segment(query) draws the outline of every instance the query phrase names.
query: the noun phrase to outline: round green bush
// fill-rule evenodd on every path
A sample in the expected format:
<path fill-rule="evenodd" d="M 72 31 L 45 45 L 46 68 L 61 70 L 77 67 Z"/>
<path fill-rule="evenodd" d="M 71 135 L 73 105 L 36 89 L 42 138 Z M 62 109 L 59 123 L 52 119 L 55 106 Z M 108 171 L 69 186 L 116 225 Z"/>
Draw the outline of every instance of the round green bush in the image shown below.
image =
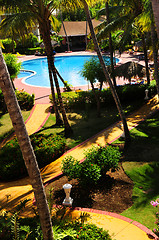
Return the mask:
<path fill-rule="evenodd" d="M 7 143 L 1 150 L 0 155 L 0 180 L 12 180 L 20 178 L 26 175 L 27 175 L 27 171 L 25 165 L 19 145 L 16 138 Z M 51 162 L 55 160 L 63 154 L 65 149 L 65 138 L 62 137 L 58 135 L 52 135 L 54 134 L 49 135 L 35 134 L 31 136 L 31 141 L 37 160 L 40 169 L 41 168 L 45 166 Z"/>
<path fill-rule="evenodd" d="M 96 147 L 94 146 L 85 152 L 85 160 L 81 163 L 73 157 L 71 156 L 65 158 L 62 162 L 62 169 L 63 173 L 67 176 L 69 180 L 76 179 L 78 180 L 79 184 L 87 186 L 89 185 L 96 184 L 101 177 L 105 175 L 107 171 L 111 170 L 114 171 L 118 168 L 118 164 L 121 157 L 121 153 L 120 153 L 119 149 L 111 146 L 106 146 L 102 147 L 100 145 Z"/>

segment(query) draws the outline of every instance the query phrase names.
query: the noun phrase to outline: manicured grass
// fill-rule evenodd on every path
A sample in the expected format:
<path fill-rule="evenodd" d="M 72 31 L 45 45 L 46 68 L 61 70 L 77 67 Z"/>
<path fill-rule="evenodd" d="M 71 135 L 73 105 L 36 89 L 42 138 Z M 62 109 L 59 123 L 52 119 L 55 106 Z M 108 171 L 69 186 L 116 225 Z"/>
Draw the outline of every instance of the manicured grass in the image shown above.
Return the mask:
<path fill-rule="evenodd" d="M 117 109 L 115 106 L 110 108 L 111 107 L 106 106 L 104 110 L 102 107 L 101 113 L 101 117 L 99 119 L 97 116 L 97 112 L 95 108 L 89 108 L 74 112 L 67 113 L 68 119 L 71 126 L 73 130 L 73 135 L 69 138 L 66 139 L 68 148 L 72 148 L 78 144 L 79 144 L 89 138 L 103 130 L 120 119 L 119 116 Z M 59 127 L 55 126 L 55 117 L 52 113 L 48 120 L 40 131 L 40 132 L 49 134 L 50 133 L 55 133 L 64 134 L 64 130 L 63 127 Z M 124 106 L 125 113 L 128 114 L 133 111 L 139 107 L 139 103 L 134 103 L 134 105 L 128 105 Z"/>
<path fill-rule="evenodd" d="M 133 202 L 133 206 L 122 213 L 122 215 L 123 215 L 141 223 L 151 229 L 155 228 L 155 212 L 157 212 L 157 209 L 153 207 L 150 203 L 151 200 L 156 200 L 159 196 L 159 173 L 158 175 L 159 169 L 159 164 L 157 163 L 147 163 L 143 164 L 134 162 L 129 163 L 127 162 L 122 164 L 124 165 L 123 166 L 127 175 L 132 179 L 134 183 L 133 196 L 132 195 Z"/>
<path fill-rule="evenodd" d="M 157 209 L 151 206 L 150 201 L 159 198 L 159 160 L 158 162 L 159 156 L 159 112 L 151 117 L 131 131 L 131 135 L 132 141 L 130 147 L 125 151 L 124 158 L 123 167 L 127 175 L 132 179 L 134 183 L 133 196 L 132 195 L 133 201 L 133 206 L 122 213 L 123 215 L 139 222 L 151 229 L 155 228 L 155 213 Z M 120 142 L 118 139 L 115 143 Z"/>
<path fill-rule="evenodd" d="M 9 118 L 9 113 L 7 113 L 3 115 L 0 114 L 0 140 L 4 138 L 6 136 L 13 131 L 12 123 L 10 117 Z M 26 121 L 30 114 L 30 111 L 22 111 L 22 116 L 23 114 L 24 121 Z"/>

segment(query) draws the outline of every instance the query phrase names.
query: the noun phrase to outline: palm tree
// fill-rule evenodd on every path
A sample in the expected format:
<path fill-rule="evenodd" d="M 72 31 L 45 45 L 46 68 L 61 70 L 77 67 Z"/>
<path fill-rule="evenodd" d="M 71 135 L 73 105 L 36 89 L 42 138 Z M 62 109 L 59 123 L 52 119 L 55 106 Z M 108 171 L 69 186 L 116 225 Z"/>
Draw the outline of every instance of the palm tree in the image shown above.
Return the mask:
<path fill-rule="evenodd" d="M 95 48 L 96 51 L 101 65 L 107 82 L 108 82 L 109 85 L 114 99 L 122 121 L 124 129 L 125 137 L 125 141 L 126 143 L 130 142 L 130 135 L 126 120 L 125 115 L 120 102 L 119 98 L 115 89 L 114 85 L 113 85 L 108 72 L 102 56 L 97 40 L 94 30 L 90 15 L 90 14 L 87 2 L 84 0 L 80 0 L 82 3 L 84 7 L 86 13 L 87 19 L 89 26 L 91 34 Z"/>
<path fill-rule="evenodd" d="M 153 11 L 154 16 L 156 25 L 157 32 L 158 38 L 159 40 L 159 0 L 151 0 Z"/>
<path fill-rule="evenodd" d="M 35 22 L 38 22 L 39 26 L 40 33 L 42 37 L 45 47 L 47 57 L 49 73 L 49 76 L 53 76 L 58 96 L 61 111 L 64 123 L 65 131 L 65 135 L 68 136 L 72 133 L 72 130 L 69 124 L 63 104 L 59 85 L 56 71 L 54 63 L 54 59 L 53 50 L 51 42 L 51 22 L 50 17 L 55 8 L 56 8 L 55 1 L 34 0 L 30 1 L 31 0 L 24 0 L 23 2 L 19 2 L 19 0 L 15 0 L 14 2 L 10 1 L 6 2 L 13 7 L 18 7 L 18 11 L 22 14 L 29 14 Z M 52 96 L 54 95 L 52 79 L 51 77 L 50 80 L 51 88 L 52 92 Z M 56 102 L 53 103 L 55 109 L 56 106 L 57 108 Z M 58 123 L 61 123 L 61 119 L 57 119 Z M 60 114 L 59 114 L 55 116 L 57 117 L 56 118 L 60 117 Z M 56 108 L 55 113 L 57 113 L 58 110 Z M 55 97 L 53 97 L 53 102 L 55 99 Z M 13 6 L 11 5 L 13 4 L 15 5 Z"/>
<path fill-rule="evenodd" d="M 34 152 L 29 138 L 21 112 L 12 85 L 8 71 L 3 57 L 1 47 L 0 50 L 0 87 L 3 93 L 6 105 L 16 134 L 22 153 L 25 163 L 31 182 L 35 196 L 38 210 L 42 229 L 44 240 L 53 240 L 53 236 L 51 219 L 48 206 L 44 189 L 40 173 Z"/>

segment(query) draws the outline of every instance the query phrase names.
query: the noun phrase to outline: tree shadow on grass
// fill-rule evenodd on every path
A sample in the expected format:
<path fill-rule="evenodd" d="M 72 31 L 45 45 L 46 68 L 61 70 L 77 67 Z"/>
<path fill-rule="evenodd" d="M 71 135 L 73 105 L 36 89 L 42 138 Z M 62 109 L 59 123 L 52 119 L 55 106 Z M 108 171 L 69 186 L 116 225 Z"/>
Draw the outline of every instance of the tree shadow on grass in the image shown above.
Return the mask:
<path fill-rule="evenodd" d="M 133 196 L 134 205 L 132 205 L 136 208 L 143 206 L 143 207 L 152 200 L 155 200 L 159 194 L 159 173 L 158 175 L 159 169 L 159 163 L 149 163 L 151 164 L 146 164 L 133 171 L 129 175 L 134 182 L 135 184 L 134 188 L 135 190 Z"/>

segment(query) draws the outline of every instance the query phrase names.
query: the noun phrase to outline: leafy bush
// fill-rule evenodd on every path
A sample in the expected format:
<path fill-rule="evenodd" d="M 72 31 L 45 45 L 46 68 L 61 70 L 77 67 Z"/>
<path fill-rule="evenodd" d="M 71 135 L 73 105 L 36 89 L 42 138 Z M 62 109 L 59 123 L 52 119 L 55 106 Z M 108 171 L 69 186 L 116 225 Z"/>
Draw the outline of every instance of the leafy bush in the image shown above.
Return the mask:
<path fill-rule="evenodd" d="M 78 222 L 74 223 L 71 224 L 71 225 L 74 230 L 76 230 L 77 234 L 75 239 L 84 240 L 89 240 L 87 239 L 96 240 L 110 240 L 112 239 L 109 234 L 108 231 L 101 229 L 103 228 L 98 228 L 96 225 L 92 224 L 82 224 Z"/>
<path fill-rule="evenodd" d="M 10 141 L 1 149 L 0 156 L 0 179 L 5 180 L 11 180 L 22 177 L 27 174 L 27 172 L 19 145 L 17 141 L 17 139 L 14 139 Z M 35 134 L 31 136 L 32 147 L 33 146 L 38 163 L 40 169 L 41 168 L 45 166 L 49 163 L 55 160 L 64 153 L 65 147 L 65 139 L 57 135 L 52 135 L 54 134 L 48 135 Z"/>
<path fill-rule="evenodd" d="M 73 179 L 77 179 L 81 185 L 85 185 L 87 186 L 92 184 L 96 184 L 100 178 L 100 177 L 105 175 L 107 171 L 111 170 L 113 171 L 117 169 L 118 167 L 118 163 L 121 157 L 121 154 L 117 148 L 110 146 L 104 146 L 106 147 L 99 146 L 97 147 L 93 146 L 92 148 L 86 151 L 85 152 L 85 158 L 84 162 L 81 163 L 73 157 L 71 156 L 65 158 L 62 162 L 62 169 L 63 173 L 67 176 L 69 180 Z"/>
<path fill-rule="evenodd" d="M 26 92 L 23 90 L 16 90 L 16 96 L 19 103 L 21 109 L 24 110 L 29 110 L 34 106 L 35 96 L 34 94 L 31 95 Z"/>
<path fill-rule="evenodd" d="M 24 34 L 26 35 L 22 38 L 24 39 L 20 39 L 17 45 L 17 48 L 22 47 L 28 48 L 32 48 L 37 47 L 38 43 L 39 45 L 38 38 L 32 33 L 28 33 L 30 34 Z"/>
<path fill-rule="evenodd" d="M 1 40 L 4 48 L 3 51 L 3 52 L 8 53 L 12 52 L 14 48 L 15 50 L 16 46 L 16 42 L 10 38 L 6 38 L 8 39 Z"/>
<path fill-rule="evenodd" d="M 31 95 L 26 92 L 23 90 L 16 90 L 15 93 L 19 104 L 21 109 L 24 110 L 29 110 L 34 106 L 35 96 L 34 94 Z M 7 110 L 6 105 L 4 101 L 4 97 L 2 92 L 0 88 L 0 109 L 4 114 Z"/>
<path fill-rule="evenodd" d="M 91 108 L 95 108 L 96 104 L 94 95 L 92 91 L 80 91 L 78 92 L 63 92 L 62 95 L 63 102 L 66 109 L 68 111 L 75 109 L 83 109 L 84 105 L 85 107 L 88 102 Z M 116 87 L 117 92 L 122 104 L 126 103 L 132 103 L 139 100 L 143 100 L 144 101 L 146 85 L 141 85 L 135 84 L 133 85 L 128 85 L 120 86 Z M 110 107 L 115 106 L 115 102 L 109 88 L 102 90 L 100 96 L 101 106 L 104 107 Z M 152 97 L 155 93 L 156 95 L 156 87 L 155 82 L 148 87 L 149 91 L 149 97 Z M 50 94 L 50 99 L 52 102 L 52 98 Z M 97 90 L 96 94 L 98 95 L 99 93 Z"/>
<path fill-rule="evenodd" d="M 10 53 L 6 54 L 4 54 L 4 59 L 6 63 L 10 76 L 11 80 L 12 79 L 16 78 L 20 71 L 21 67 L 21 62 L 18 62 L 18 60 L 16 56 Z"/>

